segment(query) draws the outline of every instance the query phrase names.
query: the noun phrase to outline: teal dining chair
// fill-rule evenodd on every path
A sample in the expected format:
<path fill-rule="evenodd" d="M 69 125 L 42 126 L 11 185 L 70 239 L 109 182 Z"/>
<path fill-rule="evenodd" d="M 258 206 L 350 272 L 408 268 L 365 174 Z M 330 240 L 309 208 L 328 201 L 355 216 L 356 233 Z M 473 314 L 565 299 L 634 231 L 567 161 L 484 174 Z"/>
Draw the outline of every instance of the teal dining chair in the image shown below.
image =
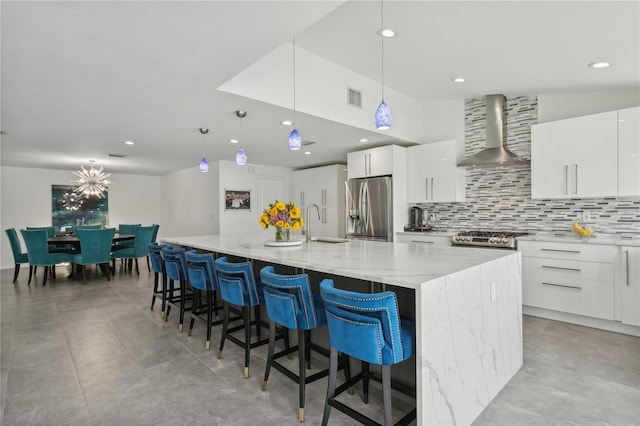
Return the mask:
<path fill-rule="evenodd" d="M 49 253 L 55 253 L 76 254 L 77 252 L 73 246 L 65 244 L 63 245 L 53 244 L 49 244 Z M 53 226 L 48 226 L 46 227 L 27 227 L 26 230 L 46 230 L 48 238 L 53 238 L 56 234 L 56 228 Z"/>
<path fill-rule="evenodd" d="M 115 259 L 128 259 L 135 260 L 136 272 L 139 276 L 139 271 L 138 258 L 148 257 L 149 253 L 149 246 L 154 230 L 154 226 L 136 226 L 133 233 L 135 237 L 133 243 L 133 247 L 118 250 L 112 253 L 112 263 L 113 273 L 115 273 Z"/>
<path fill-rule="evenodd" d="M 43 229 L 27 230 L 22 228 L 21 233 L 27 249 L 28 258 L 30 266 L 45 266 L 43 284 L 46 285 L 47 279 L 50 269 L 55 271 L 55 265 L 60 263 L 73 261 L 73 255 L 68 253 L 50 253 L 47 241 L 48 237 L 47 230 Z M 32 269 L 30 268 L 28 285 L 30 285 L 32 274 Z M 55 278 L 55 272 L 51 275 Z"/>
<path fill-rule="evenodd" d="M 85 266 L 82 268 L 83 276 L 83 283 L 86 283 L 86 277 L 87 265 L 97 264 L 106 276 L 108 281 L 110 281 L 111 246 L 115 232 L 115 228 L 108 228 L 104 229 L 76 229 L 76 235 L 80 242 L 81 249 L 79 254 L 75 255 L 73 259 L 73 276 L 76 277 L 77 266 Z"/>
<path fill-rule="evenodd" d="M 21 264 L 25 263 L 29 263 L 27 252 L 23 253 L 21 248 L 20 241 L 15 228 L 11 228 L 5 230 L 10 243 L 15 265 L 13 283 L 15 283 L 18 277 L 21 268 Z"/>

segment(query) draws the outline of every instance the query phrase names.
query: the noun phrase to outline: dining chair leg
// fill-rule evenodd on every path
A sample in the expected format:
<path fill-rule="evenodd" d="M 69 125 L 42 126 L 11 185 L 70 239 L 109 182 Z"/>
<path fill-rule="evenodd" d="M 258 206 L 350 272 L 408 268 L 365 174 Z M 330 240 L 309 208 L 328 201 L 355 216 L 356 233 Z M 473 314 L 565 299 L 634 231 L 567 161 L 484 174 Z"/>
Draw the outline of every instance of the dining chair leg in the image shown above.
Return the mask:
<path fill-rule="evenodd" d="M 50 266 L 45 266 L 43 282 L 43 284 L 41 285 L 45 286 L 47 281 Z"/>
<path fill-rule="evenodd" d="M 151 272 L 150 265 L 150 260 L 148 255 L 146 258 L 148 269 L 149 272 Z"/>
<path fill-rule="evenodd" d="M 111 272 L 110 269 L 110 263 L 107 262 L 105 265 L 107 281 L 110 281 Z"/>
<path fill-rule="evenodd" d="M 137 258 L 135 259 L 135 263 L 136 271 L 137 275 L 140 275 L 139 270 L 138 260 Z"/>
<path fill-rule="evenodd" d="M 184 315 L 185 311 L 186 297 L 185 293 L 186 289 L 186 283 L 183 279 L 180 282 L 180 309 L 179 328 L 178 326 L 179 332 L 183 332 Z"/>
<path fill-rule="evenodd" d="M 18 277 L 18 275 L 20 271 L 20 264 L 15 264 L 14 274 L 13 283 L 15 283 Z"/>
<path fill-rule="evenodd" d="M 112 275 L 116 274 L 115 273 L 115 263 L 116 261 L 114 257 L 112 260 Z"/>
<path fill-rule="evenodd" d="M 32 278 L 34 270 L 34 268 L 31 264 L 29 267 L 29 274 L 28 285 L 30 285 Z"/>
<path fill-rule="evenodd" d="M 50 267 L 51 277 L 52 279 L 56 279 L 56 265 L 51 265 Z"/>
<path fill-rule="evenodd" d="M 83 275 L 83 284 L 86 284 L 87 280 L 86 272 L 88 268 L 87 264 L 86 266 L 85 264 L 82 269 Z"/>
<path fill-rule="evenodd" d="M 336 348 L 330 347 L 330 359 L 329 376 L 325 404 L 322 421 L 322 426 L 326 426 L 328 423 L 331 407 L 330 402 L 332 402 L 335 397 L 335 388 L 337 372 L 338 360 L 338 353 Z"/>
<path fill-rule="evenodd" d="M 310 334 L 307 333 L 308 330 L 298 329 L 298 346 L 299 368 L 299 372 L 298 376 L 299 382 L 299 416 L 298 421 L 303 422 L 304 420 L 305 396 L 306 367 L 307 353 L 307 348 L 310 338 Z"/>
<path fill-rule="evenodd" d="M 251 341 L 251 309 L 247 305 L 242 307 L 244 319 L 245 342 L 244 346 L 245 354 L 245 362 L 243 375 L 246 380 L 249 376 L 250 351 Z M 256 321 L 259 322 L 259 317 L 256 317 Z"/>
<path fill-rule="evenodd" d="M 276 333 L 275 323 L 272 319 L 269 322 L 269 335 L 268 352 L 267 359 L 263 381 L 261 385 L 261 390 L 266 392 L 267 386 L 267 382 L 269 377 L 270 371 L 273 361 L 273 357 L 275 350 L 275 331 Z"/>

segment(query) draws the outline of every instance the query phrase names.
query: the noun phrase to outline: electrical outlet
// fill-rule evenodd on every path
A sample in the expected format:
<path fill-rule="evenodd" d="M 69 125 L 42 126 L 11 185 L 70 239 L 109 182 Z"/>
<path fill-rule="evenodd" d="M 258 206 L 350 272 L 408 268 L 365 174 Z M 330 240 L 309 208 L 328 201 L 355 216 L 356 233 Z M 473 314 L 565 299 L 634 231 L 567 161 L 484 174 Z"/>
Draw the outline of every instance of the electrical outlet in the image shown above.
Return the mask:
<path fill-rule="evenodd" d="M 589 211 L 583 211 L 582 217 L 582 221 L 584 222 L 588 222 L 591 221 L 591 212 Z"/>
<path fill-rule="evenodd" d="M 496 286 L 495 282 L 492 282 L 490 285 L 490 298 L 493 303 L 496 299 Z"/>

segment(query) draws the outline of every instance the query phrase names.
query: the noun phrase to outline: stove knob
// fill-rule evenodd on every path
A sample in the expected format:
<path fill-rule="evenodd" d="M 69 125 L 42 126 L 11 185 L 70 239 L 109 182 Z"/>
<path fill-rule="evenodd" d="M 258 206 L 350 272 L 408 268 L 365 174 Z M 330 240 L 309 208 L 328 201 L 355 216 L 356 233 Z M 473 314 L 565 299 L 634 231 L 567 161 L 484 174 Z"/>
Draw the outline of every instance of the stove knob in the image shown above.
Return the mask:
<path fill-rule="evenodd" d="M 505 237 L 501 239 L 501 241 L 504 245 L 505 244 L 509 243 L 509 238 Z"/>

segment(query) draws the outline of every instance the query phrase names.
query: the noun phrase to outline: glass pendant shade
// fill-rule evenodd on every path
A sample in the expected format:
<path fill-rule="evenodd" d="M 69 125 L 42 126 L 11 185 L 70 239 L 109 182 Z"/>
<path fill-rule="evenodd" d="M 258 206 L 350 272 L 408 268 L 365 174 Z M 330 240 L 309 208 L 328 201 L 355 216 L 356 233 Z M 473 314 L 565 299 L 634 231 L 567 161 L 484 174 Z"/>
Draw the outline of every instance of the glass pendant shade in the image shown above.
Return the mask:
<path fill-rule="evenodd" d="M 244 149 L 239 149 L 236 154 L 236 163 L 239 165 L 245 165 L 247 162 L 248 158 Z"/>
<path fill-rule="evenodd" d="M 390 109 L 386 103 L 383 100 L 378 107 L 375 113 L 375 125 L 378 130 L 387 130 L 391 128 L 392 122 L 392 114 Z"/>
<path fill-rule="evenodd" d="M 300 150 L 302 145 L 302 139 L 300 133 L 294 128 L 291 132 L 289 136 L 288 142 L 288 146 L 290 150 Z"/>
<path fill-rule="evenodd" d="M 209 170 L 209 164 L 205 157 L 203 157 L 199 165 L 199 168 L 200 172 L 205 173 L 207 173 Z"/>

